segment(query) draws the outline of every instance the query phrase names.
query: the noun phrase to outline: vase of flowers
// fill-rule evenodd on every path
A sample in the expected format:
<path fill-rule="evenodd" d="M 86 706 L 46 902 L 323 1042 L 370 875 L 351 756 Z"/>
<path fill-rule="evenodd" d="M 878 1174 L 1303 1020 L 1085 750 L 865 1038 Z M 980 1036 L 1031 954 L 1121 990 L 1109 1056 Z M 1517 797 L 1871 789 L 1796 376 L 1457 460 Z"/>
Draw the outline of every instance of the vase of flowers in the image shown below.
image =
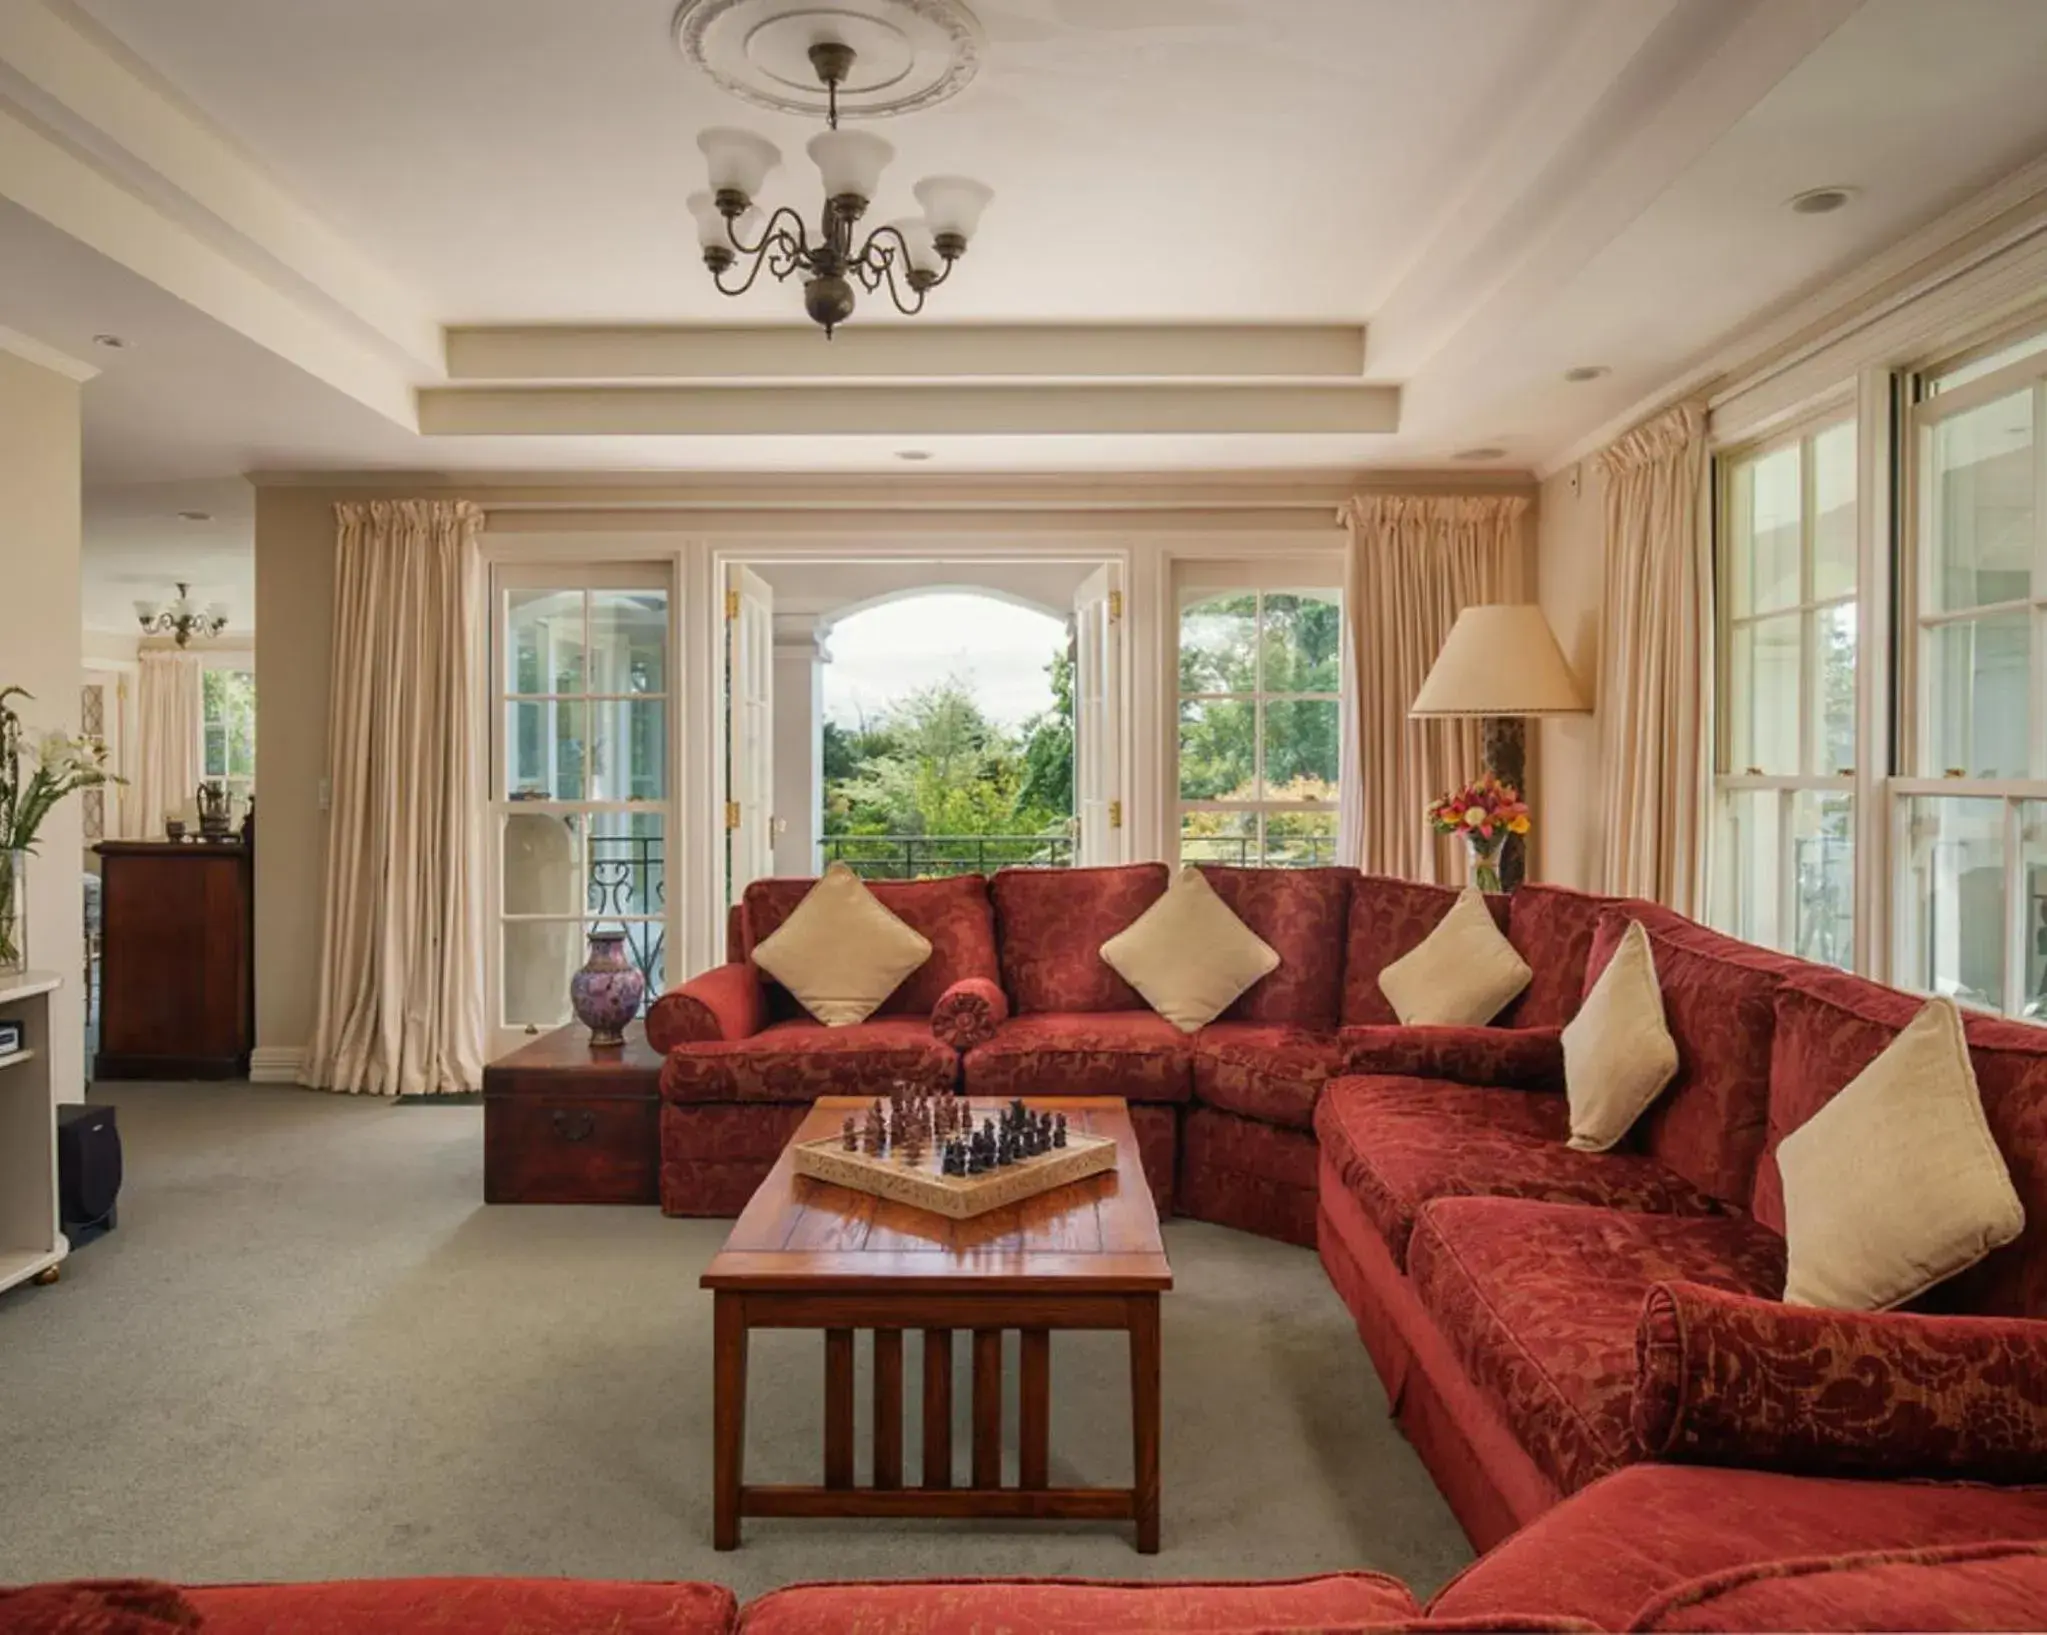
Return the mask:
<path fill-rule="evenodd" d="M 1531 826 L 1529 811 L 1518 790 L 1489 772 L 1463 788 L 1434 800 L 1426 811 L 1427 822 L 1438 833 L 1462 835 L 1470 850 L 1473 880 L 1482 891 L 1496 892 L 1502 889 L 1499 866 L 1500 853 L 1510 836 L 1526 836 Z"/>
<path fill-rule="evenodd" d="M 99 739 L 53 731 L 42 735 L 29 750 L 25 727 L 13 704 L 16 699 L 33 700 L 21 687 L 0 687 L 0 972 L 16 972 L 26 968 L 26 859 L 35 849 L 39 829 L 57 802 L 76 790 L 123 781 L 106 769 L 106 745 Z"/>

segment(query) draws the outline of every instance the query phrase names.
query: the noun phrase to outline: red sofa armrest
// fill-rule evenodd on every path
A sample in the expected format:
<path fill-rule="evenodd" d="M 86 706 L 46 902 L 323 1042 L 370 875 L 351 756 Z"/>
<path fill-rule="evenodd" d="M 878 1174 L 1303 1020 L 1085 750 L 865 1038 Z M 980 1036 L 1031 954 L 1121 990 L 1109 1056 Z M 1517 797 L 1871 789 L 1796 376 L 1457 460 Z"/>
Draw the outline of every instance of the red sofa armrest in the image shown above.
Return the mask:
<path fill-rule="evenodd" d="M 1798 1306 L 1688 1283 L 1669 1283 L 1651 1289 L 1637 1327 L 1638 1372 L 1632 1406 L 1635 1436 L 1650 1458 L 1830 1475 L 1928 1476 L 2010 1483 L 2047 1481 L 2047 1321 L 2014 1318 L 1854 1312 Z"/>
<path fill-rule="evenodd" d="M 1478 1086 L 1561 1090 L 1565 1081 L 1560 1028 L 1516 1028 L 1450 1026 L 1352 1025 L 1339 1032 L 1348 1073 L 1437 1078 Z"/>
<path fill-rule="evenodd" d="M 931 1017 L 932 1031 L 940 1041 L 963 1053 L 992 1039 L 999 1025 L 1010 1016 L 1010 1007 L 1006 995 L 998 983 L 988 978 L 972 977 L 955 982 L 942 993 L 935 1005 Z"/>
<path fill-rule="evenodd" d="M 759 977 L 750 964 L 738 962 L 717 966 L 663 993 L 647 1011 L 646 1034 L 650 1046 L 664 1054 L 683 1044 L 737 1040 L 759 1032 L 765 1021 L 766 1000 Z"/>

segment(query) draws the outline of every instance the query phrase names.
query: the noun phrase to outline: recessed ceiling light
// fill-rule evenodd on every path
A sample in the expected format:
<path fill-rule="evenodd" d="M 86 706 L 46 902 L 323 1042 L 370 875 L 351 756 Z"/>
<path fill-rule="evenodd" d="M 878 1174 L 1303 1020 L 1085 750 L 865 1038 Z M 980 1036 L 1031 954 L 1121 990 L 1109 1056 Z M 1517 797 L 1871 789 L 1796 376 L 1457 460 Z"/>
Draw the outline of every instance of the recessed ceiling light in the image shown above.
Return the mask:
<path fill-rule="evenodd" d="M 1795 213 L 1810 215 L 1827 214 L 1838 210 L 1850 202 L 1858 190 L 1845 186 L 1825 186 L 1807 190 L 1796 195 L 1788 201 L 1789 208 Z"/>
<path fill-rule="evenodd" d="M 201 510 L 182 510 L 177 513 L 179 520 L 193 524 L 209 522 L 213 519 L 213 513 Z"/>
<path fill-rule="evenodd" d="M 1480 462 L 1506 458 L 1507 450 L 1496 446 L 1481 446 L 1456 452 L 1452 457 L 1458 461 Z"/>
<path fill-rule="evenodd" d="M 1611 367 L 1600 365 L 1583 365 L 1573 367 L 1565 371 L 1563 378 L 1569 383 L 1584 383 L 1605 377 L 1611 373 Z"/>
<path fill-rule="evenodd" d="M 900 460 L 908 462 L 921 462 L 928 461 L 933 458 L 931 451 L 923 449 L 902 449 L 895 451 L 895 457 Z"/>
<path fill-rule="evenodd" d="M 125 348 L 127 342 L 120 336 L 115 334 L 102 332 L 95 334 L 91 338 L 94 345 L 107 349 L 117 350 Z"/>

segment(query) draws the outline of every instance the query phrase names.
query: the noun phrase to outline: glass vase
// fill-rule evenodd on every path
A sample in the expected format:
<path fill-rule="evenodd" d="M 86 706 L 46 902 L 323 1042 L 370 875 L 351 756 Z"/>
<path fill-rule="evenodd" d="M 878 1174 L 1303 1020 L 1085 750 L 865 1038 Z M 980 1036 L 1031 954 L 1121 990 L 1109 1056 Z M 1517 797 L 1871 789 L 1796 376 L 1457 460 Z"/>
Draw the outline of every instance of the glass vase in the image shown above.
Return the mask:
<path fill-rule="evenodd" d="M 27 969 L 27 852 L 19 850 L 0 850 L 0 974 L 18 973 Z"/>
<path fill-rule="evenodd" d="M 1467 831 L 1465 838 L 1470 849 L 1473 883 L 1484 893 L 1499 893 L 1502 889 L 1499 861 L 1506 837 L 1504 833 L 1488 838 L 1474 831 Z"/>

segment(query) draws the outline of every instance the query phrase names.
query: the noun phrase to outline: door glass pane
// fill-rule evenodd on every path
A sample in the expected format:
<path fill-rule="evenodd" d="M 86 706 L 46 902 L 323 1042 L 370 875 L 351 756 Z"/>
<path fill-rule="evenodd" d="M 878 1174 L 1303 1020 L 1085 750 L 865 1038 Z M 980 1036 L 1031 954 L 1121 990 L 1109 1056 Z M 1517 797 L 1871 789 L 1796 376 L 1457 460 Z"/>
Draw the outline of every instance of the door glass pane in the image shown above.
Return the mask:
<path fill-rule="evenodd" d="M 634 916 L 660 916 L 665 914 L 665 851 L 662 816 L 658 813 L 606 811 L 587 813 L 585 912 L 607 922 Z"/>
<path fill-rule="evenodd" d="M 1802 958 L 1847 969 L 1852 965 L 1854 880 L 1853 797 L 1846 792 L 1802 791 L 1792 797 L 1795 929 L 1791 951 Z"/>
<path fill-rule="evenodd" d="M 1735 467 L 1731 510 L 1730 613 L 1737 617 L 1796 606 L 1801 596 L 1800 547 L 1802 503 L 1800 446 L 1794 443 L 1761 458 L 1741 462 Z"/>
<path fill-rule="evenodd" d="M 586 705 L 592 730 L 591 800 L 659 800 L 665 797 L 666 706 L 662 700 L 624 699 L 593 699 Z"/>
<path fill-rule="evenodd" d="M 501 911 L 507 915 L 576 915 L 582 911 L 585 888 L 585 863 L 579 833 L 580 817 L 543 812 L 511 812 L 505 816 L 501 833 Z"/>
<path fill-rule="evenodd" d="M 1264 864 L 1277 867 L 1306 867 L 1327 866 L 1335 863 L 1338 814 L 1332 811 L 1272 811 L 1265 815 Z"/>
<path fill-rule="evenodd" d="M 2028 776 L 2031 614 L 2022 610 L 1929 627 L 1925 632 L 1924 659 L 1931 710 L 1925 740 L 1923 772 L 1930 776 L 1953 774 L 1985 778 Z"/>
<path fill-rule="evenodd" d="M 1799 772 L 1800 646 L 1801 616 L 1793 612 L 1737 627 L 1731 639 L 1728 707 L 1730 727 L 1729 768 L 1736 773 L 1755 771 L 1771 775 L 1794 775 Z"/>
<path fill-rule="evenodd" d="M 1341 636 L 1338 600 L 1327 594 L 1273 593 L 1263 597 L 1264 692 L 1335 692 L 1338 687 L 1338 671 Z"/>
<path fill-rule="evenodd" d="M 1779 947 L 1778 926 L 1780 847 L 1778 831 L 1779 817 L 1784 796 L 1777 790 L 1736 790 L 1721 797 L 1719 846 L 1722 863 L 1717 918 L 1720 928 L 1731 935 L 1764 947 Z"/>
<path fill-rule="evenodd" d="M 507 592 L 506 691 L 513 693 L 571 693 L 583 691 L 584 663 L 583 592 L 571 590 L 512 590 Z"/>
<path fill-rule="evenodd" d="M 1812 731 L 1815 763 L 1806 770 L 1825 777 L 1847 773 L 1855 764 L 1856 663 L 1857 607 L 1853 602 L 1819 610 L 1815 616 L 1816 667 Z"/>
<path fill-rule="evenodd" d="M 1256 684 L 1257 596 L 1248 593 L 1212 598 L 1189 605 L 1182 613 L 1180 637 L 1180 690 L 1184 693 L 1252 691 Z"/>
<path fill-rule="evenodd" d="M 507 703 L 506 738 L 507 798 L 514 800 L 579 800 L 585 798 L 583 772 L 585 706 L 581 701 L 517 700 Z"/>
<path fill-rule="evenodd" d="M 1182 817 L 1181 858 L 1186 863 L 1215 863 L 1242 866 L 1254 865 L 1258 859 L 1258 817 L 1254 812 L 1185 812 Z"/>
<path fill-rule="evenodd" d="M 1254 735 L 1256 706 L 1249 701 L 1188 700 L 1181 704 L 1180 741 L 1180 796 L 1182 800 L 1257 799 Z"/>
<path fill-rule="evenodd" d="M 590 593 L 589 665 L 591 670 L 589 691 L 596 693 L 660 693 L 668 690 L 664 671 L 669 618 L 667 592 L 660 590 L 598 590 Z"/>
<path fill-rule="evenodd" d="M 1338 776 L 1338 703 L 1334 700 L 1281 700 L 1265 704 L 1265 745 L 1266 797 L 1279 800 L 1336 799 Z"/>
<path fill-rule="evenodd" d="M 1856 498 L 1856 426 L 1851 420 L 1818 433 L 1812 440 L 1815 497 L 1813 595 L 1819 601 L 1854 593 L 1857 583 Z"/>
<path fill-rule="evenodd" d="M 1900 974 L 1910 986 L 1985 1008 L 2003 1008 L 2005 895 L 2004 803 L 1998 800 L 1960 797 L 1908 798 L 1897 910 L 1901 920 L 1899 945 L 1908 964 Z"/>
<path fill-rule="evenodd" d="M 508 921 L 503 924 L 501 1000 L 503 1025 L 549 1028 L 562 1025 L 570 1019 L 568 992 L 570 978 L 586 959 L 586 941 L 581 921 Z"/>
<path fill-rule="evenodd" d="M 2033 594 L 2034 506 L 2032 395 L 2028 389 L 1933 425 L 1929 461 L 1931 544 L 1925 578 L 1928 612 L 1957 610 L 2025 599 Z"/>

